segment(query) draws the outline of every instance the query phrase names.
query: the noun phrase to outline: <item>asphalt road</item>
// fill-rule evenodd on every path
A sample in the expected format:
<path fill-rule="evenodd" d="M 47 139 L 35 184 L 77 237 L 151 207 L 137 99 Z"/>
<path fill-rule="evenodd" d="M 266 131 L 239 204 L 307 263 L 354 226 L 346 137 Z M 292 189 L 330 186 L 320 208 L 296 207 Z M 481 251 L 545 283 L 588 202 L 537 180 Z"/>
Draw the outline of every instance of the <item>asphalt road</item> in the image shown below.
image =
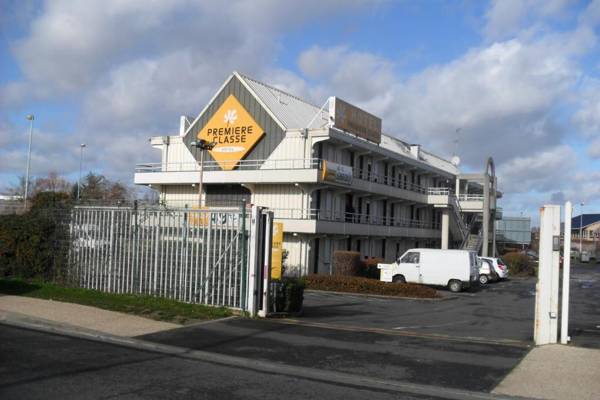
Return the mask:
<path fill-rule="evenodd" d="M 395 392 L 372 390 L 349 386 L 332 384 L 317 380 L 301 379 L 291 376 L 263 373 L 253 370 L 229 367 L 213 363 L 192 360 L 98 342 L 0 325 L 0 398 L 4 400 L 19 399 L 180 399 L 340 399 L 435 399 L 435 397 L 424 397 Z"/>
<path fill-rule="evenodd" d="M 600 264 L 575 264 L 573 268 L 571 276 L 570 295 L 571 295 L 570 308 L 570 325 L 569 330 L 572 344 L 583 347 L 600 348 Z"/>
<path fill-rule="evenodd" d="M 195 326 L 191 326 L 141 337 L 154 342 L 258 360 L 312 368 L 321 370 L 342 372 L 377 378 L 474 391 L 491 391 L 528 351 L 526 347 L 469 341 L 407 336 L 390 333 L 371 332 L 349 329 L 336 329 L 287 323 L 283 321 L 270 321 L 241 318 L 236 318 Z"/>
<path fill-rule="evenodd" d="M 442 291 L 445 297 L 441 300 L 409 300 L 343 295 L 328 293 L 310 292 L 305 295 L 303 321 L 324 322 L 332 324 L 362 327 L 375 327 L 403 332 L 414 332 L 424 334 L 438 334 L 456 337 L 475 337 L 493 340 L 512 340 L 526 342 L 532 341 L 535 298 L 535 279 L 517 279 L 488 284 L 473 292 L 469 291 L 456 294 Z"/>

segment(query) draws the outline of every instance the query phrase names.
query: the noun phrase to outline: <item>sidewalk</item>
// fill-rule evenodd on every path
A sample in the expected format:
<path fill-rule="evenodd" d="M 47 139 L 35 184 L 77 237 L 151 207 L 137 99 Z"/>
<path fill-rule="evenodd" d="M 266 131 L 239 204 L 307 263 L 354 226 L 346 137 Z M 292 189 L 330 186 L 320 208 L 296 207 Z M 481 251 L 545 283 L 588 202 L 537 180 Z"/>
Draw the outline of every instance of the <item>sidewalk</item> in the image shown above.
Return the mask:
<path fill-rule="evenodd" d="M 83 305 L 17 296 L 0 296 L 0 314 L 15 313 L 87 329 L 118 336 L 130 337 L 163 331 L 180 327 L 180 325 L 148 319 L 128 314 L 105 310 Z"/>
<path fill-rule="evenodd" d="M 548 345 L 534 348 L 506 378 L 494 389 L 492 393 L 545 399 L 597 399 L 600 392 L 600 350 L 560 345 Z"/>

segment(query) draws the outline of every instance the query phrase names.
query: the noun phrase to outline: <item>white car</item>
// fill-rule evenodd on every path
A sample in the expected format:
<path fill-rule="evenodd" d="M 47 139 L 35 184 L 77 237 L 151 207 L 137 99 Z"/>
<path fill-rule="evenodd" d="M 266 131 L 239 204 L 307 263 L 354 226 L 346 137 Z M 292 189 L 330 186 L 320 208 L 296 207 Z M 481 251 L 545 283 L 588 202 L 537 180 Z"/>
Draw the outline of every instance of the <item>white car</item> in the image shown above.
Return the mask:
<path fill-rule="evenodd" d="M 492 266 L 497 276 L 497 279 L 507 279 L 509 275 L 509 271 L 508 267 L 504 261 L 500 258 L 486 257 L 479 257 L 484 262 L 491 263 Z"/>
<path fill-rule="evenodd" d="M 485 285 L 490 282 L 494 282 L 500 279 L 499 276 L 494 267 L 494 264 L 492 260 L 480 257 L 479 258 L 481 265 L 479 271 L 479 282 L 481 285 Z"/>

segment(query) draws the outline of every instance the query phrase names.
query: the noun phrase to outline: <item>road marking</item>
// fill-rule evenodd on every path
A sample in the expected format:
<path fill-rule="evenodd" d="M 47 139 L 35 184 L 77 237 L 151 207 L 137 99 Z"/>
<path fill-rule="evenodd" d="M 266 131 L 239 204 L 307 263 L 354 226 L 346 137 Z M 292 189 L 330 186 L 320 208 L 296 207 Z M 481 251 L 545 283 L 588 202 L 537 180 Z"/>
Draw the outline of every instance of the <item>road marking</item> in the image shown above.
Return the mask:
<path fill-rule="evenodd" d="M 498 345 L 525 348 L 530 348 L 532 344 L 528 342 L 510 339 L 492 339 L 480 337 L 462 336 L 453 336 L 440 334 L 419 332 L 403 330 L 399 330 L 380 328 L 372 328 L 348 325 L 325 323 L 306 321 L 301 321 L 296 319 L 285 318 L 281 319 L 273 319 L 268 321 L 279 323 L 292 325 L 305 326 L 344 331 L 355 332 L 360 332 L 375 333 L 394 336 L 400 336 L 418 338 L 433 340 L 439 340 L 457 342 L 463 342 Z"/>
<path fill-rule="evenodd" d="M 446 326 L 456 325 L 464 323 L 469 323 L 475 321 L 473 320 L 461 320 L 463 321 L 458 321 L 450 322 L 442 324 L 430 325 L 417 325 L 411 326 L 401 327 L 391 328 L 395 330 L 413 329 L 417 329 L 432 328 Z"/>

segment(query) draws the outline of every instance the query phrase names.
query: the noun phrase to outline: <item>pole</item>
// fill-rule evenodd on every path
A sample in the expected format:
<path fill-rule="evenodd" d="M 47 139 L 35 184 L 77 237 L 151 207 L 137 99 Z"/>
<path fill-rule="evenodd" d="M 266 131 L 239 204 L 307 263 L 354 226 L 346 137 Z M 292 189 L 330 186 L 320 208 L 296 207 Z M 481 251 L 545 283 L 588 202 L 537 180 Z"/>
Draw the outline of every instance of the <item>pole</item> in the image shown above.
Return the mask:
<path fill-rule="evenodd" d="M 32 139 L 32 135 L 34 116 L 30 114 L 26 117 L 30 122 L 29 136 L 28 143 L 28 154 L 27 158 L 26 177 L 25 185 L 24 202 L 24 210 L 28 209 L 27 208 L 28 192 L 29 187 L 30 167 L 31 151 Z"/>
<path fill-rule="evenodd" d="M 200 167 L 199 188 L 199 192 L 198 190 L 199 196 L 199 208 L 201 209 L 203 205 L 202 195 L 203 193 L 203 177 L 204 157 L 204 149 L 200 148 L 201 153 L 200 156 Z"/>
<path fill-rule="evenodd" d="M 570 269 L 571 237 L 570 233 L 571 231 L 572 205 L 570 201 L 567 201 L 565 205 L 564 234 L 563 267 L 562 297 L 561 318 L 561 344 L 567 344 L 569 340 L 568 330 L 569 312 Z"/>
<path fill-rule="evenodd" d="M 79 176 L 77 186 L 77 201 L 79 201 L 80 197 L 81 176 L 82 174 L 82 166 L 83 148 L 87 146 L 84 144 L 80 144 L 80 157 L 79 172 Z"/>
<path fill-rule="evenodd" d="M 582 231 L 583 225 L 582 227 L 583 208 L 584 204 L 583 202 L 579 205 L 581 205 L 580 219 L 580 223 L 579 248 L 579 256 L 581 260 L 582 246 Z"/>

